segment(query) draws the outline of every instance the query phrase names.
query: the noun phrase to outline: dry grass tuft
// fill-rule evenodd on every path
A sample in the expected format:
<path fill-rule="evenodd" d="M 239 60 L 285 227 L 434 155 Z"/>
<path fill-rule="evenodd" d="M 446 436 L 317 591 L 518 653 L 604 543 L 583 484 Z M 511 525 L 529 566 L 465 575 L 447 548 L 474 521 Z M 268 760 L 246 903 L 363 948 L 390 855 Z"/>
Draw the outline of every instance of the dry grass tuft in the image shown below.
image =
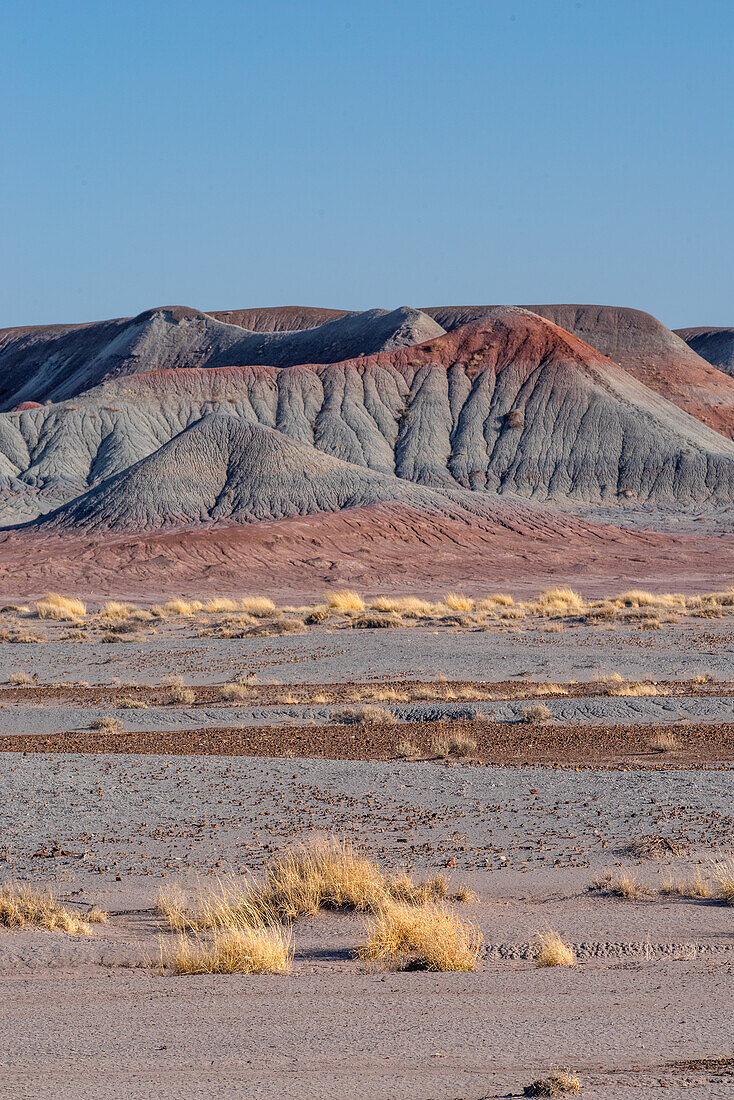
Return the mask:
<path fill-rule="evenodd" d="M 718 893 L 721 900 L 730 905 L 734 905 L 734 859 L 730 858 L 713 865 L 712 872 L 718 888 Z"/>
<path fill-rule="evenodd" d="M 473 923 L 462 920 L 449 910 L 434 903 L 413 906 L 391 903 L 385 905 L 369 923 L 366 942 L 358 948 L 358 957 L 374 966 L 390 969 L 422 969 L 441 972 L 474 970 L 483 941 L 481 934 Z"/>
<path fill-rule="evenodd" d="M 263 883 L 254 889 L 255 905 L 288 920 L 304 915 L 312 915 L 323 909 L 365 911 L 383 903 L 388 895 L 387 881 L 377 864 L 357 854 L 348 843 L 333 839 L 307 846 L 300 845 L 273 861 L 266 870 Z"/>
<path fill-rule="evenodd" d="M 115 601 L 109 601 L 104 604 L 100 610 L 100 615 L 108 619 L 124 621 L 130 617 L 134 609 L 132 605 L 122 603 Z"/>
<path fill-rule="evenodd" d="M 575 965 L 575 955 L 573 949 L 563 941 L 559 934 L 551 929 L 538 934 L 537 943 L 536 965 L 540 967 L 571 966 Z"/>
<path fill-rule="evenodd" d="M 334 721 L 343 724 L 370 725 L 383 726 L 397 724 L 397 719 L 393 713 L 386 708 L 374 705 L 365 704 L 355 707 L 342 709 L 334 712 Z"/>
<path fill-rule="evenodd" d="M 239 610 L 239 604 L 237 600 L 224 598 L 211 599 L 204 603 L 202 610 L 207 614 L 228 613 L 233 613 Z"/>
<path fill-rule="evenodd" d="M 30 684 L 33 682 L 32 677 L 21 671 L 19 672 L 14 672 L 9 674 L 6 682 L 12 686 L 22 686 Z"/>
<path fill-rule="evenodd" d="M 42 600 L 35 603 L 35 612 L 38 618 L 51 620 L 64 621 L 74 620 L 85 617 L 87 610 L 86 605 L 80 600 L 73 597 L 69 597 L 54 593 L 47 593 Z"/>
<path fill-rule="evenodd" d="M 688 879 L 676 879 L 668 878 L 664 880 L 659 892 L 663 895 L 697 899 L 709 899 L 714 897 L 714 890 L 710 882 L 705 879 L 699 870 Z"/>
<path fill-rule="evenodd" d="M 244 925 L 240 927 L 214 930 L 206 939 L 198 935 L 180 935 L 172 948 L 161 950 L 161 967 L 170 969 L 175 975 L 208 974 L 230 974 L 235 973 L 258 974 L 289 973 L 292 968 L 293 950 L 291 932 L 278 926 L 261 926 L 255 927 Z"/>
<path fill-rule="evenodd" d="M 671 731 L 662 731 L 649 739 L 648 744 L 649 748 L 656 752 L 663 753 L 678 750 L 681 746 L 679 741 Z"/>
<path fill-rule="evenodd" d="M 365 605 L 361 596 L 356 591 L 345 589 L 327 593 L 326 600 L 328 607 L 338 612 L 354 611 L 359 612 L 365 612 Z"/>
<path fill-rule="evenodd" d="M 118 732 L 123 728 L 123 724 L 118 718 L 110 716 L 104 716 L 95 720 L 90 723 L 90 729 L 108 732 Z"/>
<path fill-rule="evenodd" d="M 219 692 L 221 699 L 225 701 L 236 702 L 240 702 L 251 698 L 251 691 L 246 685 L 237 683 L 231 683 L 220 686 Z"/>
<path fill-rule="evenodd" d="M 580 1079 L 566 1070 L 553 1070 L 548 1077 L 536 1080 L 524 1088 L 523 1095 L 530 1097 L 555 1097 L 571 1093 L 578 1093 L 581 1089 Z"/>
<path fill-rule="evenodd" d="M 197 600 L 191 601 L 180 598 L 170 599 L 163 607 L 162 610 L 164 615 L 174 615 L 186 617 L 196 614 L 203 610 L 203 604 Z M 151 608 L 152 614 L 157 614 L 158 609 Z"/>
<path fill-rule="evenodd" d="M 480 611 L 493 611 L 500 607 L 508 608 L 514 606 L 514 600 L 510 595 L 498 593 L 477 602 L 476 609 Z"/>
<path fill-rule="evenodd" d="M 559 612 L 563 613 L 583 611 L 585 606 L 582 597 L 572 589 L 565 587 L 546 589 L 538 596 L 537 603 L 542 613 Z"/>
<path fill-rule="evenodd" d="M 551 720 L 553 716 L 552 712 L 545 704 L 540 703 L 519 709 L 519 721 L 528 724 L 541 723 Z"/>
<path fill-rule="evenodd" d="M 618 674 L 614 674 L 605 680 L 605 694 L 614 697 L 638 697 L 657 696 L 659 693 L 655 684 L 647 682 L 625 682 Z"/>
<path fill-rule="evenodd" d="M 193 690 L 185 686 L 181 677 L 172 677 L 162 685 L 168 689 L 163 699 L 163 705 L 173 705 L 177 704 L 190 705 L 194 703 L 195 699 L 195 694 Z"/>
<path fill-rule="evenodd" d="M 442 759 L 447 759 L 453 756 L 464 758 L 471 756 L 477 752 L 477 742 L 470 736 L 461 732 L 452 734 L 435 738 L 432 743 L 431 749 L 434 755 Z"/>
<path fill-rule="evenodd" d="M 394 748 L 395 755 L 399 758 L 406 759 L 420 755 L 420 749 L 418 745 L 409 738 L 403 738 L 397 742 Z"/>
<path fill-rule="evenodd" d="M 380 612 L 394 613 L 406 618 L 424 619 L 432 617 L 434 613 L 434 606 L 427 601 L 412 597 L 404 597 L 396 598 L 380 597 L 370 603 L 370 610 Z"/>
<path fill-rule="evenodd" d="M 452 591 L 446 594 L 442 602 L 449 610 L 457 612 L 471 612 L 474 607 L 474 600 L 460 593 Z"/>
<path fill-rule="evenodd" d="M 650 890 L 642 884 L 632 872 L 626 871 L 620 871 L 619 873 L 595 878 L 590 888 L 606 895 L 623 898 L 627 900 L 640 900 L 650 896 Z"/>
<path fill-rule="evenodd" d="M 121 709 L 148 709 L 148 703 L 143 700 L 129 696 L 125 696 L 115 700 L 115 706 Z"/>
<path fill-rule="evenodd" d="M 264 618 L 275 614 L 276 610 L 275 604 L 271 599 L 264 597 L 248 597 L 240 600 L 237 609 L 241 612 L 248 614 L 256 618 Z"/>
<path fill-rule="evenodd" d="M 13 928 L 37 927 L 52 931 L 60 931 L 77 935 L 89 935 L 91 931 L 90 923 L 101 923 L 107 920 L 107 914 L 94 908 L 85 917 L 63 906 L 51 891 L 34 888 L 28 884 L 3 883 L 0 887 L 0 925 Z"/>

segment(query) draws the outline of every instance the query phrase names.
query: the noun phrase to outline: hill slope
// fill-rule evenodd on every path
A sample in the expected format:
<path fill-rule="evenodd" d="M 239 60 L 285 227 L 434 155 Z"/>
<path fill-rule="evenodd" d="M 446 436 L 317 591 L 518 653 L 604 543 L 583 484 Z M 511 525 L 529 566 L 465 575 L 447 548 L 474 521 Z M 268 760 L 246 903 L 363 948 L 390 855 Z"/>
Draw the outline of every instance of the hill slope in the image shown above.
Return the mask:
<path fill-rule="evenodd" d="M 734 377 L 734 327 L 699 327 L 676 330 L 676 334 L 699 356 L 718 369 L 729 375 Z"/>
<path fill-rule="evenodd" d="M 0 332 L 0 407 L 9 408 L 28 401 L 39 403 L 73 397 L 109 378 L 153 370 L 241 365 L 267 365 L 286 367 L 306 362 L 327 363 L 415 344 L 444 333 L 433 319 L 405 306 L 392 311 L 374 310 L 342 316 L 311 329 L 252 332 L 187 307 L 159 307 L 134 317 L 78 326 L 7 330 Z"/>
<path fill-rule="evenodd" d="M 112 380 L 71 401 L 0 415 L 0 499 L 4 524 L 22 521 L 65 504 L 158 452 L 171 465 L 169 499 L 176 501 L 176 463 L 186 472 L 184 483 L 199 484 L 180 440 L 171 452 L 165 446 L 210 415 L 228 413 L 244 425 L 275 429 L 280 441 L 296 441 L 305 447 L 278 460 L 289 479 L 298 465 L 330 456 L 354 468 L 436 488 L 510 494 L 563 505 L 605 504 L 622 512 L 628 505 L 673 508 L 730 503 L 734 494 L 734 444 L 654 393 L 583 342 L 536 315 L 517 308 L 501 308 L 487 315 L 481 324 L 467 325 L 418 346 L 396 349 L 335 364 L 154 371 Z M 249 477 L 248 506 L 255 516 L 257 496 L 267 496 L 260 471 L 248 466 L 248 447 L 241 447 L 235 464 L 227 438 L 207 427 L 209 441 L 196 461 L 210 469 L 242 467 L 240 493 Z M 186 522 L 211 518 L 211 486 L 194 497 L 193 511 L 176 512 Z M 287 481 L 295 512 L 300 510 L 296 488 Z M 362 501 L 384 500 L 365 491 Z M 141 522 L 147 523 L 145 504 L 140 506 Z M 161 466 L 154 477 L 170 477 Z M 249 449 L 260 446 L 250 436 Z"/>

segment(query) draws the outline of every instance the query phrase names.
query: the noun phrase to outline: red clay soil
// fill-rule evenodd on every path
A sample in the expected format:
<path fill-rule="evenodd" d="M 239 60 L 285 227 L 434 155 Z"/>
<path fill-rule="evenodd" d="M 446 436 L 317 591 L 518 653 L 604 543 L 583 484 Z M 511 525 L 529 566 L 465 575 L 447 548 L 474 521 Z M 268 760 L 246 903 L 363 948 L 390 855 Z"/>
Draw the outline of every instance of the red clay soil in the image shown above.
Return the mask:
<path fill-rule="evenodd" d="M 450 517 L 438 520 L 388 504 L 232 527 L 97 539 L 39 534 L 29 528 L 0 537 L 0 595 L 5 599 L 37 596 L 51 589 L 81 594 L 88 598 L 161 598 L 168 595 L 205 595 L 258 592 L 290 600 L 321 598 L 325 588 L 348 584 L 367 594 L 394 593 L 436 597 L 459 585 L 480 596 L 501 588 L 520 595 L 550 584 L 569 584 L 592 596 L 639 584 L 657 591 L 704 591 L 729 584 L 734 573 L 734 535 L 718 537 L 675 536 L 585 524 L 568 517 L 568 526 L 534 536 L 480 522 L 469 524 Z"/>
<path fill-rule="evenodd" d="M 527 725 L 484 722 L 441 721 L 384 727 L 331 725 L 325 726 L 283 726 L 173 731 L 105 733 L 96 731 L 0 736 L 0 751 L 30 753 L 100 753 L 318 758 L 352 760 L 396 759 L 395 744 L 408 737 L 418 751 L 412 759 L 436 760 L 435 740 L 464 733 L 477 744 L 466 762 L 475 764 L 610 767 L 635 768 L 666 767 L 687 768 L 728 764 L 734 761 L 734 724 L 701 725 L 697 724 L 600 726 Z M 678 748 L 661 753 L 653 747 L 657 738 L 672 735 Z"/>

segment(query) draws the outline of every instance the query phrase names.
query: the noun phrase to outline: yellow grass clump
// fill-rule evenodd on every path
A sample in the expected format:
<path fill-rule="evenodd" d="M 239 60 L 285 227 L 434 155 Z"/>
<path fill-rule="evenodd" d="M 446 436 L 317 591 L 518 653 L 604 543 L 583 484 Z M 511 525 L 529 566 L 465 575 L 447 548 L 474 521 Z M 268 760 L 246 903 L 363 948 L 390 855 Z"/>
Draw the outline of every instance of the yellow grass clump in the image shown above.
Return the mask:
<path fill-rule="evenodd" d="M 680 879 L 666 878 L 660 888 L 660 894 L 665 895 L 696 899 L 709 899 L 714 897 L 714 890 L 710 882 L 698 871 L 689 878 Z"/>
<path fill-rule="evenodd" d="M 222 598 L 215 598 L 204 603 L 202 610 L 206 613 L 210 614 L 221 613 L 231 613 L 236 612 L 239 608 L 238 601 L 232 599 Z"/>
<path fill-rule="evenodd" d="M 619 873 L 596 878 L 592 884 L 592 889 L 597 890 L 609 896 L 619 897 L 628 900 L 639 900 L 649 896 L 649 889 L 641 884 L 635 875 L 628 871 L 620 871 Z"/>
<path fill-rule="evenodd" d="M 114 601 L 109 601 L 104 604 L 100 610 L 100 615 L 108 619 L 112 619 L 124 621 L 129 618 L 133 609 L 132 605 Z"/>
<path fill-rule="evenodd" d="M 119 731 L 123 728 L 123 724 L 119 719 L 112 716 L 104 716 L 92 721 L 89 728 L 95 730 L 106 732 L 115 732 Z"/>
<path fill-rule="evenodd" d="M 725 902 L 730 905 L 734 905 L 734 859 L 730 858 L 714 865 L 712 870 L 718 889 L 719 897 Z"/>
<path fill-rule="evenodd" d="M 537 598 L 538 606 L 542 613 L 557 612 L 579 612 L 583 610 L 585 605 L 581 596 L 572 589 L 565 587 L 546 589 Z"/>
<path fill-rule="evenodd" d="M 390 902 L 378 911 L 368 925 L 366 942 L 358 948 L 358 957 L 374 966 L 390 969 L 423 969 L 442 972 L 474 970 L 483 942 L 481 934 L 473 923 L 459 918 L 451 911 L 434 903 L 412 906 Z"/>
<path fill-rule="evenodd" d="M 581 1091 L 581 1081 L 577 1076 L 566 1070 L 553 1070 L 547 1078 L 538 1079 L 524 1088 L 523 1095 L 530 1097 L 557 1097 L 566 1094 L 577 1093 Z"/>
<path fill-rule="evenodd" d="M 193 704 L 195 700 L 195 694 L 193 690 L 185 686 L 181 677 L 172 677 L 162 685 L 168 689 L 163 699 L 163 703 L 167 705 L 174 705 L 176 704 L 189 705 Z"/>
<path fill-rule="evenodd" d="M 620 676 L 616 675 L 609 678 L 606 683 L 605 692 L 608 696 L 621 697 L 636 697 L 657 696 L 659 692 L 655 684 L 648 682 L 637 681 L 633 682 L 625 682 Z"/>
<path fill-rule="evenodd" d="M 403 738 L 397 742 L 394 748 L 395 755 L 399 758 L 405 759 L 418 756 L 420 752 L 419 746 L 410 738 Z"/>
<path fill-rule="evenodd" d="M 632 589 L 619 595 L 614 601 L 619 607 L 636 608 L 669 608 L 686 606 L 686 597 L 680 594 L 654 594 L 645 590 Z"/>
<path fill-rule="evenodd" d="M 508 608 L 514 606 L 514 600 L 510 595 L 498 593 L 479 601 L 476 606 L 477 610 L 484 611 L 492 611 L 501 607 Z"/>
<path fill-rule="evenodd" d="M 365 612 L 365 605 L 361 596 L 356 591 L 346 589 L 327 593 L 326 600 L 327 605 L 332 609 L 339 612 L 353 611 L 360 612 Z"/>
<path fill-rule="evenodd" d="M 30 684 L 33 682 L 32 678 L 24 672 L 20 671 L 10 673 L 7 678 L 7 683 L 12 686 L 22 686 Z"/>
<path fill-rule="evenodd" d="M 531 724 L 545 722 L 551 720 L 553 717 L 552 711 L 543 703 L 538 703 L 528 707 L 520 708 L 519 715 L 519 720 L 524 723 Z"/>
<path fill-rule="evenodd" d="M 468 757 L 476 753 L 477 743 L 473 738 L 466 734 L 459 732 L 446 736 L 435 738 L 432 743 L 432 751 L 434 755 L 444 759 L 454 756 L 462 758 Z"/>
<path fill-rule="evenodd" d="M 52 891 L 35 888 L 27 884 L 3 883 L 0 887 L 0 925 L 11 928 L 36 927 L 51 931 L 60 931 L 77 935 L 89 935 L 91 931 L 90 923 L 101 923 L 107 920 L 107 914 L 95 908 L 84 916 L 68 909 L 59 902 Z"/>
<path fill-rule="evenodd" d="M 473 610 L 474 604 L 474 600 L 456 591 L 451 591 L 444 596 L 443 603 L 448 609 L 457 612 L 469 612 Z"/>
<path fill-rule="evenodd" d="M 196 614 L 203 609 L 203 605 L 201 601 L 195 600 L 191 601 L 180 598 L 176 598 L 168 601 L 163 605 L 163 609 L 164 614 L 176 615 L 186 617 Z"/>
<path fill-rule="evenodd" d="M 428 601 L 413 597 L 401 597 L 397 598 L 379 597 L 370 603 L 369 608 L 374 611 L 381 612 L 395 613 L 407 618 L 415 618 L 419 619 L 432 617 L 434 613 L 434 606 Z"/>
<path fill-rule="evenodd" d="M 246 685 L 237 683 L 231 683 L 220 686 L 219 693 L 222 700 L 232 702 L 240 702 L 249 699 L 251 695 L 251 691 Z"/>
<path fill-rule="evenodd" d="M 662 753 L 667 752 L 674 751 L 680 748 L 680 741 L 669 731 L 663 731 L 650 738 L 648 744 L 651 750 Z"/>
<path fill-rule="evenodd" d="M 538 934 L 536 954 L 536 963 L 537 967 L 570 966 L 575 965 L 575 955 L 573 949 L 563 941 L 559 934 L 551 929 Z"/>
<path fill-rule="evenodd" d="M 386 708 L 374 705 L 366 704 L 355 707 L 342 709 L 334 712 L 334 721 L 344 724 L 365 725 L 375 725 L 380 726 L 397 724 L 397 718 Z"/>
<path fill-rule="evenodd" d="M 245 925 L 240 927 L 215 930 L 207 937 L 180 934 L 174 947 L 161 950 L 161 965 L 177 975 L 242 973 L 249 974 L 285 974 L 292 970 L 293 950 L 291 932 L 279 926 L 267 926 L 253 927 Z"/>
<path fill-rule="evenodd" d="M 275 604 L 271 599 L 264 597 L 253 597 L 242 598 L 238 604 L 237 610 L 243 613 L 251 615 L 256 618 L 264 618 L 273 615 L 276 610 Z"/>
<path fill-rule="evenodd" d="M 87 611 L 85 603 L 77 598 L 64 596 L 56 593 L 47 593 L 43 598 L 35 604 L 35 614 L 42 619 L 65 621 L 74 620 L 85 616 Z"/>

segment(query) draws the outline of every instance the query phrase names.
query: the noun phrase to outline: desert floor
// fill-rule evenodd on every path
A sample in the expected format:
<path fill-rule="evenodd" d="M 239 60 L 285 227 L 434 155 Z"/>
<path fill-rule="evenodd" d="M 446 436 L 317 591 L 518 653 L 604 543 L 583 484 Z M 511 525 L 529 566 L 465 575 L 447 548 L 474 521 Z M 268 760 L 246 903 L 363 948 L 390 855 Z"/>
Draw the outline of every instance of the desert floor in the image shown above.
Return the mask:
<path fill-rule="evenodd" d="M 101 905 L 111 916 L 86 938 L 38 930 L 0 928 L 0 1097 L 334 1097 L 462 1100 L 523 1095 L 523 1086 L 557 1066 L 579 1074 L 587 1097 L 725 1097 L 734 1092 L 734 909 L 716 898 L 677 897 L 660 889 L 697 873 L 713 883 L 717 864 L 734 850 L 732 628 L 728 617 L 684 619 L 652 630 L 566 620 L 561 631 L 533 621 L 486 631 L 455 624 L 354 631 L 327 624 L 290 637 L 203 637 L 191 620 L 165 620 L 154 633 L 114 646 L 96 636 L 64 638 L 69 625 L 43 623 L 44 643 L 0 642 L 0 749 L 0 880 L 50 885 L 73 909 Z M 416 877 L 440 871 L 475 890 L 478 900 L 454 906 L 480 927 L 485 943 L 475 973 L 372 972 L 353 955 L 365 934 L 365 915 L 326 912 L 294 922 L 294 969 L 289 975 L 176 975 L 153 966 L 171 936 L 154 910 L 158 890 L 176 882 L 192 897 L 226 875 L 260 870 L 295 841 L 342 836 L 389 871 L 406 868 Z M 536 934 L 550 927 L 575 948 L 577 966 L 537 968 L 533 959 Z M 630 872 L 643 889 L 631 900 L 589 889 L 595 876 Z M 463 758 L 436 752 L 437 741 L 459 731 L 476 743 Z M 391 722 L 344 720 L 343 710 L 369 703 L 391 712 Z M 170 703 L 164 681 L 180 675 L 194 697 Z M 239 700 L 221 699 L 221 686 L 238 676 L 249 681 Z M 406 735 L 416 743 L 413 757 L 398 759 L 395 744 Z M 550 713 L 537 721 L 523 719 L 523 710 L 541 702 Z M 115 730 L 91 729 L 105 718 L 116 718 Z"/>

